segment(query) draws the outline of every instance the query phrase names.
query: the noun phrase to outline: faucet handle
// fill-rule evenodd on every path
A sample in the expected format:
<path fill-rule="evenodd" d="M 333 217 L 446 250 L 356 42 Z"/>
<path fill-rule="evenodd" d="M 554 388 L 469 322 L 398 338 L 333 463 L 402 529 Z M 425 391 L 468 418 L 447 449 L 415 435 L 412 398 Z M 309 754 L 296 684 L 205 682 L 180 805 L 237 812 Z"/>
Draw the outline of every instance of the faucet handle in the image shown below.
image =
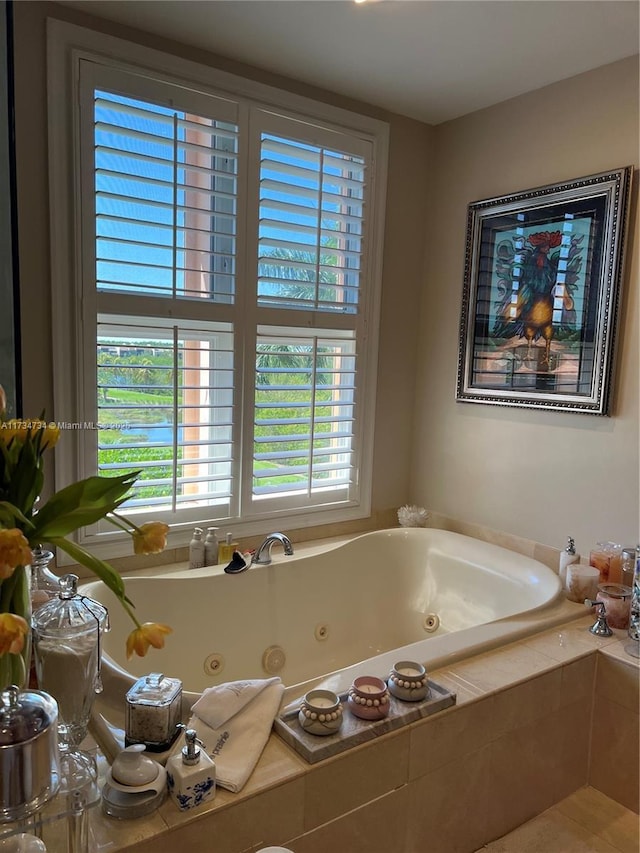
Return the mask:
<path fill-rule="evenodd" d="M 588 608 L 596 607 L 597 615 L 596 623 L 588 629 L 594 636 L 609 637 L 613 635 L 613 631 L 608 624 L 606 617 L 606 606 L 603 602 L 586 598 L 584 601 L 585 606 Z"/>

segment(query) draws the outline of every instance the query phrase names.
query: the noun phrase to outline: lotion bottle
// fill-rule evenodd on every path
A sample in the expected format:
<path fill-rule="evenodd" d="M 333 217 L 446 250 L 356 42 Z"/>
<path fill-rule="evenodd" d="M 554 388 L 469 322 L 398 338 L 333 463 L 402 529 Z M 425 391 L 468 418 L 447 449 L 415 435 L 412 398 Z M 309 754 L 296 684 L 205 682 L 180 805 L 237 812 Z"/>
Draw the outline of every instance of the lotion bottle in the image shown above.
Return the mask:
<path fill-rule="evenodd" d="M 199 747 L 203 744 L 197 737 L 197 731 L 188 728 L 185 732 L 185 744 L 180 753 L 169 758 L 166 765 L 169 794 L 180 810 L 187 810 L 215 797 L 216 785 L 216 771 L 214 761 Z"/>
<path fill-rule="evenodd" d="M 197 526 L 194 530 L 192 539 L 189 546 L 189 568 L 194 569 L 203 567 L 205 564 L 205 545 L 202 536 L 203 530 Z"/>
<path fill-rule="evenodd" d="M 567 566 L 571 564 L 578 563 L 580 559 L 580 555 L 576 553 L 575 546 L 575 540 L 568 536 L 567 545 L 560 555 L 559 566 L 559 577 L 563 589 L 566 589 Z"/>
<path fill-rule="evenodd" d="M 205 552 L 205 566 L 212 566 L 218 564 L 218 541 L 216 531 L 219 529 L 215 527 L 207 527 L 207 534 L 204 542 Z"/>
<path fill-rule="evenodd" d="M 218 550 L 218 555 L 220 563 L 224 565 L 228 564 L 233 558 L 233 552 L 239 548 L 238 543 L 233 541 L 231 531 L 226 534 L 225 542 L 220 544 Z"/>

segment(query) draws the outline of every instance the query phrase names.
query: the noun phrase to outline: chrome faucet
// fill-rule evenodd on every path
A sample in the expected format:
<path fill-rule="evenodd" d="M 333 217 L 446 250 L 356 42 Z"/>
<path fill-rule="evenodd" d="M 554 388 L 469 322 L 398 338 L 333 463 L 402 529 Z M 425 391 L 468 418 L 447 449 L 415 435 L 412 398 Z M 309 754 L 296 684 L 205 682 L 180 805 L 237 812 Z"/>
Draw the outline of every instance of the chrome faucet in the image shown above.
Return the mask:
<path fill-rule="evenodd" d="M 606 616 L 606 607 L 604 603 L 596 600 L 586 599 L 584 601 L 585 606 L 590 609 L 595 606 L 596 610 L 596 622 L 589 629 L 590 632 L 595 635 L 601 637 L 609 637 L 613 635 L 613 632 L 608 624 Z"/>
<path fill-rule="evenodd" d="M 271 548 L 276 542 L 280 542 L 283 546 L 285 556 L 291 556 L 294 552 L 292 544 L 289 538 L 283 533 L 275 532 L 268 535 L 260 545 L 252 559 L 252 564 L 263 565 L 268 565 L 272 563 L 271 552 Z"/>

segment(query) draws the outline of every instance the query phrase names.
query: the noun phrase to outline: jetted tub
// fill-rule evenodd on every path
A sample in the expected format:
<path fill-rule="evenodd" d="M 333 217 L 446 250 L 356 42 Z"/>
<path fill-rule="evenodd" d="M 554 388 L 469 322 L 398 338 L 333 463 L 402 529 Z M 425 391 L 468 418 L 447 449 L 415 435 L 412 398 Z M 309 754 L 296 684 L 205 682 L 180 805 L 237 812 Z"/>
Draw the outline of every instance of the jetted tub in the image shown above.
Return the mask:
<path fill-rule="evenodd" d="M 105 694 L 100 701 L 116 707 L 135 678 L 153 671 L 182 679 L 187 706 L 204 688 L 227 681 L 279 675 L 287 687 L 287 701 L 318 682 L 339 693 L 348 688 L 356 674 L 371 674 L 386 677 L 392 664 L 401 658 L 422 662 L 429 669 L 570 618 L 559 602 L 560 584 L 557 575 L 542 563 L 489 543 L 441 529 L 388 529 L 361 535 L 332 547 L 300 548 L 298 554 L 286 558 L 276 543 L 271 566 L 254 566 L 242 574 L 226 575 L 220 566 L 195 570 L 167 568 L 148 570 L 126 578 L 126 589 L 140 621 L 166 622 L 174 628 L 162 651 L 151 649 L 146 657 L 125 661 L 125 638 L 133 626 L 108 589 L 99 581 L 84 584 L 82 591 L 108 606 L 112 629 L 104 638 L 104 666 Z"/>

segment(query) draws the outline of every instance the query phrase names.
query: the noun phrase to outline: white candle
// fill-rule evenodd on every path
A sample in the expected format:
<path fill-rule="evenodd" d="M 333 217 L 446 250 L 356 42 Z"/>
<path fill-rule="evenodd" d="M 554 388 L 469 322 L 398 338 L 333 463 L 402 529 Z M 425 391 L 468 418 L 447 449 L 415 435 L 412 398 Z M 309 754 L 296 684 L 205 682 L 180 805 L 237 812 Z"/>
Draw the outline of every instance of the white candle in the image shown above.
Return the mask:
<path fill-rule="evenodd" d="M 364 684 L 363 685 L 359 685 L 356 689 L 361 692 L 371 694 L 377 694 L 382 692 L 382 688 L 373 684 Z"/>
<path fill-rule="evenodd" d="M 337 700 L 333 702 L 330 698 L 313 696 L 314 697 L 307 697 L 306 701 L 309 706 L 316 708 L 329 708 L 335 705 Z"/>
<path fill-rule="evenodd" d="M 411 677 L 419 677 L 422 673 L 418 670 L 414 668 L 408 667 L 404 667 L 396 670 L 400 674 Z"/>

